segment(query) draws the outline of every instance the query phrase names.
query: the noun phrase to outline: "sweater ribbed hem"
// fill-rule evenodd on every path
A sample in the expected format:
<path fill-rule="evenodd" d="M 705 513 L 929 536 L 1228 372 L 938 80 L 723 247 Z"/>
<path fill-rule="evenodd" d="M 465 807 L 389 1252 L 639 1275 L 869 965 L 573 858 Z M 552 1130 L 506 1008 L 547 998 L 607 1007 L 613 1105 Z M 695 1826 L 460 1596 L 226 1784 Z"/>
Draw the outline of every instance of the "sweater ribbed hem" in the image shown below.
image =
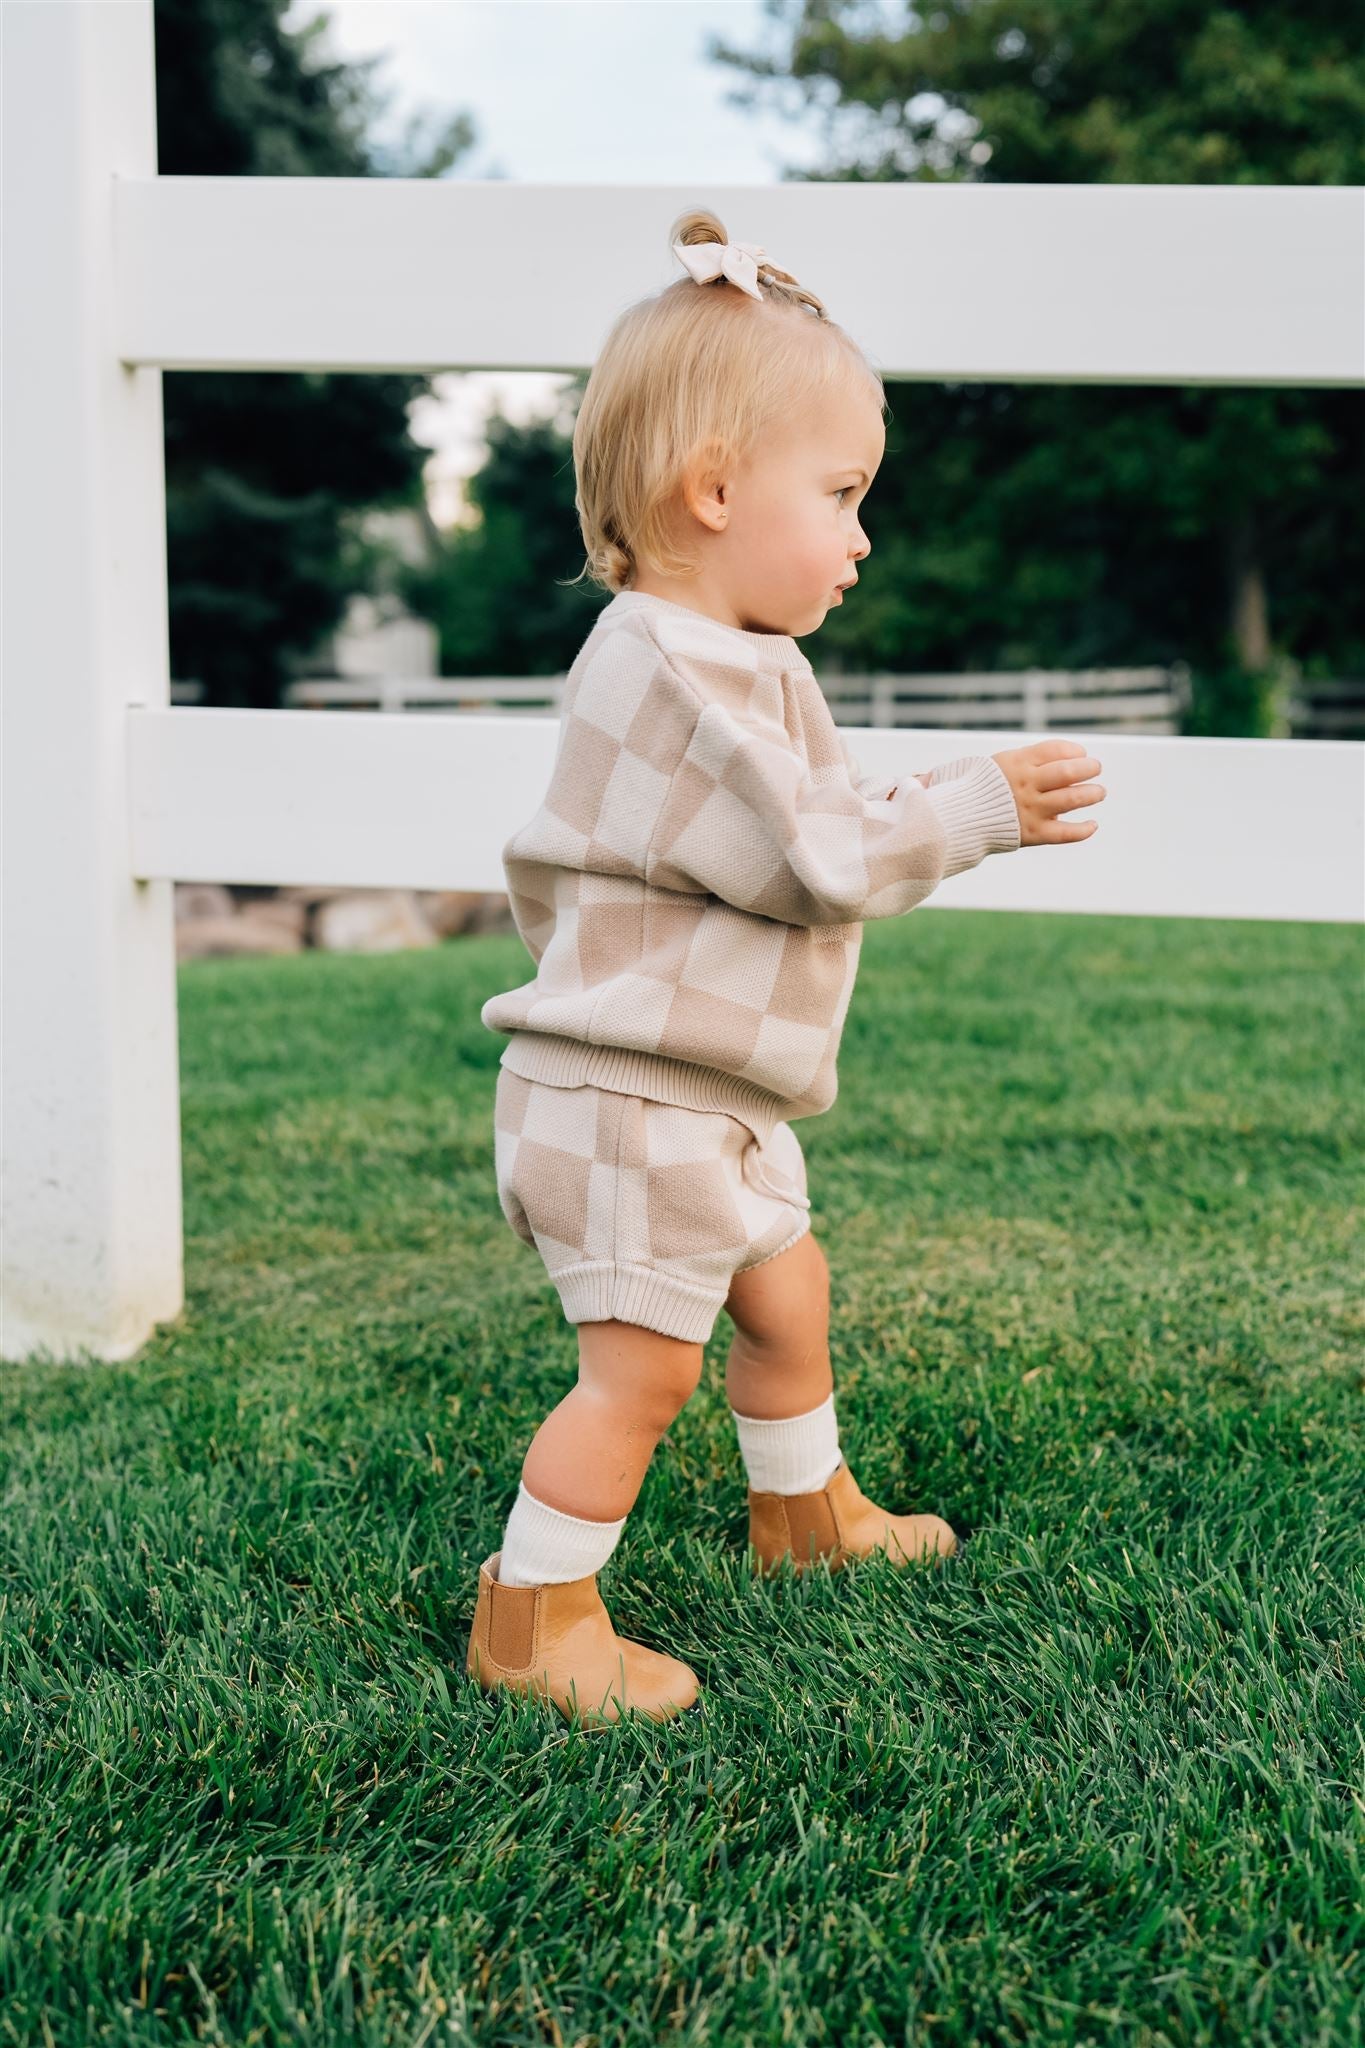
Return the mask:
<path fill-rule="evenodd" d="M 926 792 L 942 819 L 947 833 L 947 855 L 942 879 L 976 866 L 989 854 L 1016 851 L 1021 843 L 1018 808 L 1009 782 L 1000 766 L 990 755 L 964 756 L 940 766 Z"/>
<path fill-rule="evenodd" d="M 727 1293 L 714 1294 L 653 1268 L 603 1260 L 558 1269 L 552 1276 L 569 1323 L 614 1319 L 641 1326 L 688 1342 L 708 1342 Z"/>
<path fill-rule="evenodd" d="M 499 1062 L 524 1078 L 561 1086 L 592 1085 L 679 1106 L 721 1112 L 738 1118 L 764 1145 L 791 1105 L 768 1090 L 730 1074 L 692 1062 L 636 1049 L 597 1044 L 548 1033 L 518 1030 L 510 1037 Z"/>

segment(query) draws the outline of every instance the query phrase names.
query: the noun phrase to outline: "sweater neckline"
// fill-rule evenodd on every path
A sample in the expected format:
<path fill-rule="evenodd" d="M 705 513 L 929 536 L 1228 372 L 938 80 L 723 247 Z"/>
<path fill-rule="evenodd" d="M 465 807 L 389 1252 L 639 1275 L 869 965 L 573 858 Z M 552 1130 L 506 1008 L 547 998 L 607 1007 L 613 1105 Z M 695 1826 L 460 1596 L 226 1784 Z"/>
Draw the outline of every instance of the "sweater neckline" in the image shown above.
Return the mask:
<path fill-rule="evenodd" d="M 654 593 L 627 589 L 616 593 L 598 616 L 654 607 L 678 621 L 689 620 L 722 639 L 735 651 L 743 651 L 760 669 L 784 672 L 809 670 L 810 663 L 793 636 L 787 634 L 758 632 L 731 626 L 697 610 L 660 597 Z"/>

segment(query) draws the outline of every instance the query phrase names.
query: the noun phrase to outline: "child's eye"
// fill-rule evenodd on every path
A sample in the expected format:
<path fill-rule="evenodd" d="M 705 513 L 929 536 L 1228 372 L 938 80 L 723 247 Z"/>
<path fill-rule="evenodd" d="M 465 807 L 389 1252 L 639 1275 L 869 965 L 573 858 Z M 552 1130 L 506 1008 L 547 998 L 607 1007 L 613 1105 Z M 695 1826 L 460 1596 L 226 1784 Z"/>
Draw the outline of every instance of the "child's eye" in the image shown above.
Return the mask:
<path fill-rule="evenodd" d="M 844 495 L 854 487 L 847 486 L 839 487 L 834 493 L 841 501 L 841 510 L 842 508 L 842 499 Z"/>

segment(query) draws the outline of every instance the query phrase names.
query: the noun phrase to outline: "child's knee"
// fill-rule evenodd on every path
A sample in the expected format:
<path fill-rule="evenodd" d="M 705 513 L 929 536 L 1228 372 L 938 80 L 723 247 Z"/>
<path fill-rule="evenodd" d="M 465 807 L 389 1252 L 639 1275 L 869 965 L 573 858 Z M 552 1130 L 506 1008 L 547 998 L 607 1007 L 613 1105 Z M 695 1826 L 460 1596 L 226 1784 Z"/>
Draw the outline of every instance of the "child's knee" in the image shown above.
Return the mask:
<path fill-rule="evenodd" d="M 702 1347 L 688 1345 L 685 1353 L 670 1359 L 655 1379 L 652 1389 L 655 1400 L 655 1419 L 661 1434 L 675 1419 L 696 1391 L 701 1380 L 703 1355 Z"/>
<path fill-rule="evenodd" d="M 725 1305 L 740 1337 L 750 1348 L 788 1352 L 796 1341 L 827 1337 L 829 1312 L 829 1266 L 822 1247 L 808 1229 L 789 1250 L 759 1265 L 736 1274 Z"/>
<path fill-rule="evenodd" d="M 704 1346 L 673 1338 L 640 1326 L 612 1320 L 579 1324 L 579 1383 L 589 1394 L 630 1410 L 633 1425 L 662 1436 L 696 1390 L 703 1372 Z"/>

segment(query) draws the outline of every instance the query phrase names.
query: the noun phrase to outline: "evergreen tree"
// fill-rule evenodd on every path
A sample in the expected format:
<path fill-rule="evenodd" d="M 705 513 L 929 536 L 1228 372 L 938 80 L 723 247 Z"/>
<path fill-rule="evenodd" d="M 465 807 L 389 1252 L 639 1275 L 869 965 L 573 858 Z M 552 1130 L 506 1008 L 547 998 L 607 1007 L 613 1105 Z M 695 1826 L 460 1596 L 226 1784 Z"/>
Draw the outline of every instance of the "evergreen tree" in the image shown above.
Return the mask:
<path fill-rule="evenodd" d="M 430 384 L 425 375 L 167 372 L 163 377 L 172 674 L 202 681 L 206 703 L 271 706 L 279 701 L 292 655 L 305 652 L 337 624 L 368 558 L 357 515 L 379 504 L 419 504 L 426 453 L 409 435 L 408 407 Z M 158 168 L 161 175 L 278 176 L 441 175 L 475 140 L 469 116 L 456 113 L 429 139 L 410 121 L 397 152 L 384 153 L 366 139 L 385 102 L 367 75 L 374 63 L 326 63 L 314 46 L 327 27 L 323 16 L 296 32 L 281 26 L 288 0 L 155 0 Z"/>

